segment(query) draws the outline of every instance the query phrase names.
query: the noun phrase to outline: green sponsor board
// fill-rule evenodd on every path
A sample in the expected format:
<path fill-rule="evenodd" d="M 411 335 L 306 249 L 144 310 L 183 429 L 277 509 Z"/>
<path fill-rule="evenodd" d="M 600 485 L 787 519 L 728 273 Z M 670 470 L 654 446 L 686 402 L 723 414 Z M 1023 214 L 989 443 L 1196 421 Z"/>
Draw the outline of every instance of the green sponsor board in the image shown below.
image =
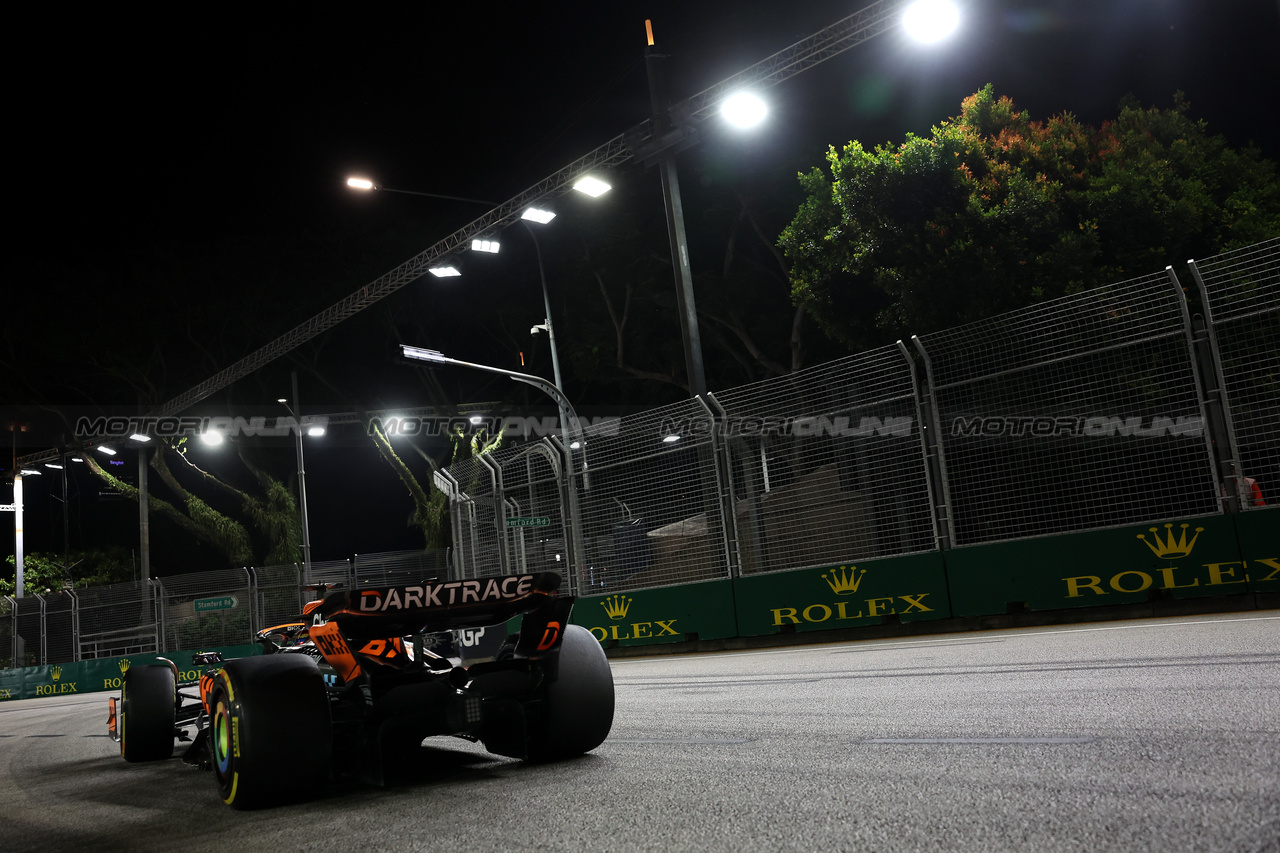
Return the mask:
<path fill-rule="evenodd" d="M 1251 592 L 1280 592 L 1280 507 L 1270 507 L 1266 509 L 1250 511 L 1232 516 L 1236 528 L 1243 564 L 1242 569 L 1249 580 L 1248 587 Z"/>
<path fill-rule="evenodd" d="M 733 605 L 733 588 L 728 579 L 664 588 L 624 592 L 602 596 L 579 597 L 574 606 L 570 622 L 585 627 L 607 648 L 616 645 L 627 646 L 733 637 L 737 635 Z"/>
<path fill-rule="evenodd" d="M 929 553 L 739 578 L 734 586 L 739 635 L 748 636 L 797 631 L 823 630 L 880 624 L 897 619 L 904 622 L 945 618 L 952 615 L 947 596 L 947 584 L 941 553 Z"/>
<path fill-rule="evenodd" d="M 1255 542 L 1257 554 L 1242 555 L 1233 517 L 1207 516 L 1162 521 L 1142 525 L 953 549 L 945 554 L 953 608 L 957 616 L 1000 614 L 1019 609 L 1046 610 L 1143 602 L 1163 597 L 1184 598 L 1250 592 L 1256 586 L 1250 579 L 1250 566 L 1263 567 L 1280 555 L 1266 551 L 1266 542 Z"/>
<path fill-rule="evenodd" d="M 194 651 L 176 651 L 161 654 L 140 654 L 127 656 L 22 668 L 0 671 L 0 701 L 117 690 L 121 688 L 125 671 L 132 667 L 163 663 L 162 657 L 172 661 L 178 668 L 179 681 L 190 682 L 198 680 L 206 666 L 191 663 Z M 225 659 L 252 656 L 261 653 L 261 647 L 255 644 L 207 649 L 221 651 Z"/>

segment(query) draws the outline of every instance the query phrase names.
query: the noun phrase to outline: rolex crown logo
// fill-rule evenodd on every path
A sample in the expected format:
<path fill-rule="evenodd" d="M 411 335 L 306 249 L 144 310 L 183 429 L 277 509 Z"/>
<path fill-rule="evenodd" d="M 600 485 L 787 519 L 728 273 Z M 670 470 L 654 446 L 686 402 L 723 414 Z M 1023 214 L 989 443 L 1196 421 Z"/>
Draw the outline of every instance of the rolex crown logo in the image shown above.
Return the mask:
<path fill-rule="evenodd" d="M 122 674 L 128 670 L 130 666 L 130 660 L 126 658 L 121 658 L 118 663 L 119 668 Z"/>
<path fill-rule="evenodd" d="M 61 667 L 55 666 L 50 669 L 52 680 L 55 681 L 59 681 L 62 673 Z"/>
<path fill-rule="evenodd" d="M 842 595 L 848 595 L 857 592 L 862 579 L 868 570 L 858 570 L 856 566 L 847 567 L 841 566 L 821 575 L 835 594 Z"/>
<path fill-rule="evenodd" d="M 1185 523 L 1181 524 L 1180 537 L 1176 539 L 1170 522 L 1164 525 L 1167 534 L 1163 542 L 1156 527 L 1148 528 L 1153 535 L 1154 542 L 1147 540 L 1146 534 L 1138 534 L 1137 538 L 1144 541 L 1155 555 L 1163 559 L 1172 559 L 1184 557 L 1191 553 L 1199 534 L 1205 528 L 1197 527 L 1189 544 L 1187 540 L 1187 531 L 1189 524 Z"/>
<path fill-rule="evenodd" d="M 620 594 L 607 597 L 600 603 L 610 618 L 615 620 L 624 618 L 633 599 Z"/>

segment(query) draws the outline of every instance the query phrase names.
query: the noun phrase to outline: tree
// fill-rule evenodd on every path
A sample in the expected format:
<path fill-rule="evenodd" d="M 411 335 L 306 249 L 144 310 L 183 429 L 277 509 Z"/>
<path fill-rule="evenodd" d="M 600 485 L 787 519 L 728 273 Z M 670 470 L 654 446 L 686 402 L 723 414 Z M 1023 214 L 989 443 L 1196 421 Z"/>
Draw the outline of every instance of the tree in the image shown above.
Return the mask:
<path fill-rule="evenodd" d="M 866 149 L 856 141 L 827 154 L 828 175 L 818 168 L 798 177 L 807 196 L 779 242 L 791 264 L 792 295 L 832 337 L 859 348 L 980 319 L 1041 300 L 1156 271 L 1171 262 L 1211 255 L 1280 234 L 1280 186 L 1276 165 L 1252 149 L 1234 149 L 1189 115 L 1190 105 L 1178 94 L 1173 109 L 1147 109 L 1125 102 L 1114 120 L 1094 129 L 1066 113 L 1038 123 L 988 86 L 963 101 L 960 115 L 936 125 L 928 138 L 909 134 L 901 145 Z"/>
<path fill-rule="evenodd" d="M 62 590 L 68 587 L 79 588 L 128 581 L 134 576 L 134 569 L 130 555 L 119 548 L 73 551 L 65 555 L 57 555 L 35 552 L 23 555 L 23 595 L 30 595 Z M 10 577 L 0 578 L 0 596 L 13 596 L 16 591 L 16 557 L 8 554 L 6 560 Z"/>

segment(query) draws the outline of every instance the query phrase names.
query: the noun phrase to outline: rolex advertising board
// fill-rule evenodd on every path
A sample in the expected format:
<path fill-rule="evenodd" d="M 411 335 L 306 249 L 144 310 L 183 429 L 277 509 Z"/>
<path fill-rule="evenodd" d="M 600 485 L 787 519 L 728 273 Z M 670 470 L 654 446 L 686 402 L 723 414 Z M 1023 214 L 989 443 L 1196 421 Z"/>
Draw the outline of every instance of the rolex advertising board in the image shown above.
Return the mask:
<path fill-rule="evenodd" d="M 193 651 L 178 651 L 161 655 L 151 653 L 29 667 L 0 671 L 0 701 L 116 690 L 121 689 L 124 674 L 130 667 L 160 663 L 163 656 L 179 667 L 179 681 L 197 681 L 206 667 L 192 663 Z M 257 644 L 218 648 L 226 659 L 251 656 L 260 653 L 261 649 Z"/>
<path fill-rule="evenodd" d="M 957 616 L 1004 613 L 1012 609 L 1044 610 L 1133 603 L 1159 599 L 1280 591 L 1280 524 L 1275 513 L 1268 511 L 1269 519 L 1237 516 L 1210 516 L 1167 520 L 1135 526 L 955 549 L 946 553 L 952 604 Z M 1241 520 L 1248 535 L 1237 535 L 1237 520 Z"/>
<path fill-rule="evenodd" d="M 587 628 L 605 648 L 733 637 L 738 634 L 733 611 L 733 593 L 730 580 L 719 580 L 665 588 L 631 591 L 602 596 L 579 597 L 574 606 L 570 622 Z"/>
<path fill-rule="evenodd" d="M 947 585 L 941 553 L 929 553 L 739 578 L 735 582 L 739 635 L 747 636 L 798 631 L 824 630 L 882 624 L 896 619 L 904 622 L 944 618 L 951 615 L 947 597 Z"/>

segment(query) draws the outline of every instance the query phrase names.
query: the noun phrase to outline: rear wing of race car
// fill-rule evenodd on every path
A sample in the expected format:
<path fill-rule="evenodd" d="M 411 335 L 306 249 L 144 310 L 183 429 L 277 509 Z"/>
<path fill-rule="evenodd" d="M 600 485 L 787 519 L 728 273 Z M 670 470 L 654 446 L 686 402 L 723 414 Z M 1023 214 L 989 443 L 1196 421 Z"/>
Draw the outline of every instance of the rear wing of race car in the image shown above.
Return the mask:
<path fill-rule="evenodd" d="M 526 613 L 516 653 L 528 655 L 547 652 L 559 645 L 574 599 L 556 595 L 561 583 L 561 576 L 553 571 L 511 576 L 455 581 L 437 581 L 329 592 L 317 610 L 320 621 L 336 623 L 342 634 L 351 639 L 371 639 L 495 625 Z"/>

